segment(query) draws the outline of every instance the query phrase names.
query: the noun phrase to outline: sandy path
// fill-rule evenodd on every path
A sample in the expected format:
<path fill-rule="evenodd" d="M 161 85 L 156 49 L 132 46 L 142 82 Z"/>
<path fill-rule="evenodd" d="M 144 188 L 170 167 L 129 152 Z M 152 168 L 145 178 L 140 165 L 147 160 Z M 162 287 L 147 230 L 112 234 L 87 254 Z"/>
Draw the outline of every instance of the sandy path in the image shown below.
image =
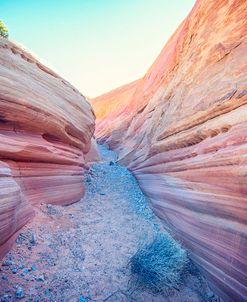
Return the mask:
<path fill-rule="evenodd" d="M 147 205 L 146 200 L 134 178 L 127 169 L 114 163 L 117 155 L 101 146 L 102 162 L 92 166 L 85 178 L 85 182 L 87 190 L 86 196 L 78 203 L 65 207 L 59 206 L 43 205 L 37 209 L 36 218 L 22 230 L 12 251 L 4 258 L 0 272 L 0 301 L 10 301 L 43 302 L 47 301 L 70 302 L 92 302 L 96 301 L 121 302 L 136 301 L 140 302 L 163 301 L 176 301 L 187 302 L 216 301 L 212 295 L 210 299 L 205 281 L 195 272 L 188 275 L 180 291 L 172 294 L 168 297 L 156 296 L 142 290 L 136 290 L 130 296 L 131 284 L 128 263 L 129 259 L 135 252 L 140 244 L 152 238 L 155 232 L 159 231 L 162 227 Z"/>

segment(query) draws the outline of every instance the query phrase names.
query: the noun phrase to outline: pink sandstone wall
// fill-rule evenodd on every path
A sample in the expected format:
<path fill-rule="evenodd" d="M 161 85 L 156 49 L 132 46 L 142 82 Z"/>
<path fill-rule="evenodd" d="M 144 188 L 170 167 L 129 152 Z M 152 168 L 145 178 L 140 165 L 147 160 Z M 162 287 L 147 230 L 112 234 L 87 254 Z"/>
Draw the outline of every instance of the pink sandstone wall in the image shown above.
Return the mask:
<path fill-rule="evenodd" d="M 55 73 L 41 63 L 25 50 L 14 43 L 0 37 L 0 258 L 8 251 L 17 231 L 34 215 L 33 206 L 40 203 L 67 204 L 80 200 L 84 193 L 83 181 L 83 172 L 86 165 L 85 156 L 90 157 L 87 153 L 91 149 L 94 159 L 97 155 L 94 143 L 91 147 L 91 140 L 94 130 L 94 114 L 90 105 L 78 91 Z"/>
<path fill-rule="evenodd" d="M 190 13 L 167 43 L 159 56 L 143 78 L 137 81 L 133 91 L 124 99 L 119 91 L 115 90 L 102 96 L 104 107 L 111 112 L 102 116 L 101 96 L 92 101 L 98 120 L 96 127 L 99 141 L 107 143 L 119 153 L 120 162 L 133 171 L 142 189 L 150 199 L 152 208 L 161 219 L 168 230 L 187 247 L 191 256 L 208 279 L 213 289 L 226 301 L 247 301 L 247 115 L 247 2 L 243 0 L 198 0 Z M 117 106 L 123 110 L 113 108 L 116 112 L 112 115 L 112 108 L 119 98 L 122 103 Z M 105 100 L 108 94 L 110 103 Z"/>

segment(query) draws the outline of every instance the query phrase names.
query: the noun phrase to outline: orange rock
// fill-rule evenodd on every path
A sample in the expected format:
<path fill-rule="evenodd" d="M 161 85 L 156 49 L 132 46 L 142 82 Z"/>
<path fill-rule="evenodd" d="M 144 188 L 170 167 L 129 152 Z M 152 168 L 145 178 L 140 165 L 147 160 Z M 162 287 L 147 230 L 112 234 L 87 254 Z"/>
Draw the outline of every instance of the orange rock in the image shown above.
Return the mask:
<path fill-rule="evenodd" d="M 89 151 L 85 156 L 85 161 L 88 163 L 93 163 L 99 161 L 100 156 L 99 153 L 97 146 L 97 143 L 94 137 L 91 141 L 91 147 Z"/>
<path fill-rule="evenodd" d="M 123 135 L 123 131 L 125 131 L 129 124 L 131 115 L 135 111 L 130 105 L 129 107 L 129 102 L 132 98 L 137 85 L 138 81 L 136 81 L 129 84 L 123 86 L 92 100 L 95 108 L 96 118 L 97 122 L 96 135 L 98 139 L 99 137 L 101 142 L 106 142 L 112 147 L 116 146 L 116 143 L 122 139 Z M 109 141 L 106 139 L 111 138 Z M 112 142 L 114 145 L 111 146 Z"/>
<path fill-rule="evenodd" d="M 92 151 L 94 160 L 97 160 L 97 153 L 95 147 L 91 147 L 91 139 L 94 132 L 94 114 L 90 105 L 82 95 L 71 85 L 41 63 L 23 48 L 4 38 L 0 38 L 0 164 L 0 258 L 5 254 L 14 238 L 16 233 L 34 214 L 33 206 L 40 203 L 67 204 L 75 202 L 81 199 L 84 193 L 83 181 L 83 172 L 86 165 L 85 156 L 90 157 Z"/>
<path fill-rule="evenodd" d="M 135 82 L 137 86 L 129 88 L 127 97 L 123 98 L 118 89 L 91 101 L 99 120 L 96 126 L 98 139 L 107 143 L 118 151 L 121 163 L 129 167 L 135 175 L 142 189 L 150 199 L 153 210 L 161 218 L 165 225 L 189 250 L 192 258 L 202 270 L 213 288 L 226 301 L 247 301 L 246 273 L 247 237 L 247 58 L 247 1 L 235 0 L 230 1 L 198 0 L 190 13 L 167 43 L 159 56 L 143 78 Z M 102 116 L 102 106 L 105 111 Z M 118 104 L 116 109 L 114 103 Z"/>

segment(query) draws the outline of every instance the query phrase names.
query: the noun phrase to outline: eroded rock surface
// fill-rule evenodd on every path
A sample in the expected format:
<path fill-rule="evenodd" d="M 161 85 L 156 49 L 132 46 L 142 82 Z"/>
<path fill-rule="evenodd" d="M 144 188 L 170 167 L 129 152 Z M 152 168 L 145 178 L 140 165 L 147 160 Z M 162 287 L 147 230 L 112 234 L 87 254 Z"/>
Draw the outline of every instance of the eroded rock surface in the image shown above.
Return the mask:
<path fill-rule="evenodd" d="M 80 200 L 84 192 L 82 180 L 85 166 L 85 156 L 91 148 L 88 158 L 96 158 L 95 144 L 91 145 L 91 140 L 94 130 L 94 114 L 90 105 L 82 95 L 71 85 L 41 63 L 32 55 L 21 47 L 3 38 L 0 38 L 0 258 L 5 254 L 14 238 L 13 235 L 35 214 L 31 206 L 41 203 L 66 204 Z"/>
<path fill-rule="evenodd" d="M 142 189 L 150 199 L 154 210 L 174 236 L 180 239 L 191 253 L 193 259 L 202 270 L 217 293 L 227 301 L 247 301 L 246 275 L 247 235 L 247 167 L 247 2 L 234 0 L 228 1 L 198 0 L 190 13 L 167 43 L 159 56 L 143 78 L 132 84 L 123 87 L 102 96 L 102 107 L 99 97 L 92 101 L 98 120 L 97 135 L 101 142 L 106 142 L 119 153 L 120 162 L 133 171 Z M 125 88 L 125 97 L 121 94 Z M 108 95 L 109 103 L 105 100 Z"/>

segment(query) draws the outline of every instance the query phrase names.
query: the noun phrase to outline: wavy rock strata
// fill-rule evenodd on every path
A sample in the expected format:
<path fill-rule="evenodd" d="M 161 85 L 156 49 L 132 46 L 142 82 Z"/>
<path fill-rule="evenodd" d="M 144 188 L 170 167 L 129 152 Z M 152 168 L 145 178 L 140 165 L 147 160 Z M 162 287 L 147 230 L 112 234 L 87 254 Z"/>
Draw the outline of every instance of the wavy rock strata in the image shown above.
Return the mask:
<path fill-rule="evenodd" d="M 163 221 L 165 225 L 187 248 L 191 252 L 191 256 L 207 277 L 212 287 L 226 301 L 247 301 L 247 240 L 247 86 L 247 2 L 235 0 L 228 1 L 200 0 L 195 5 L 191 12 L 167 43 L 159 56 L 143 78 L 132 84 L 124 86 L 92 101 L 98 119 L 97 134 L 99 140 L 107 143 L 118 151 L 121 163 L 128 166 L 132 170 L 143 190 L 150 199 L 154 211 Z M 110 111 L 109 117 L 105 111 L 102 115 L 102 109 Z M 121 96 L 125 89 L 125 98 Z"/>
<path fill-rule="evenodd" d="M 42 64 L 29 53 L 22 48 L 4 38 L 0 38 L 0 258 L 5 254 L 14 238 L 16 233 L 34 214 L 33 205 L 40 203 L 67 204 L 77 201 L 83 196 L 84 190 L 82 181 L 84 168 L 86 167 L 85 156 L 95 159 L 97 155 L 95 144 L 91 145 L 91 140 L 94 130 L 94 114 L 89 104 L 77 90 L 51 70 Z M 88 153 L 91 147 L 92 156 Z"/>

